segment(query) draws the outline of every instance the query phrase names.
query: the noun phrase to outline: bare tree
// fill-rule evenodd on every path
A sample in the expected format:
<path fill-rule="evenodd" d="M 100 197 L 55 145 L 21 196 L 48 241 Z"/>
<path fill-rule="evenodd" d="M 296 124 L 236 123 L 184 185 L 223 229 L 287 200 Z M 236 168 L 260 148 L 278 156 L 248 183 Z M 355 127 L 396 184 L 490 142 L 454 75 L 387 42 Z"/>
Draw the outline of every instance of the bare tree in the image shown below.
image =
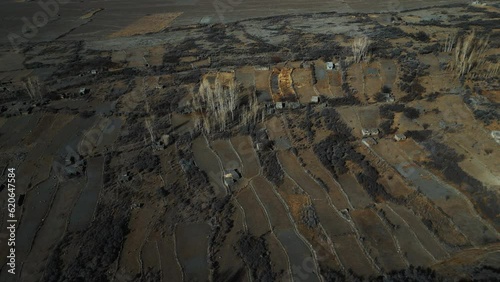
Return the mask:
<path fill-rule="evenodd" d="M 205 113 L 202 117 L 203 122 L 202 122 L 204 130 L 207 134 L 212 129 L 224 130 L 230 120 L 234 120 L 234 111 L 236 108 L 238 100 L 238 94 L 236 88 L 236 84 L 233 78 L 225 82 L 223 78 L 220 74 L 216 74 L 213 84 L 206 78 L 202 80 L 198 91 L 198 95 L 194 95 L 192 103 L 194 109 Z"/>
<path fill-rule="evenodd" d="M 24 88 L 26 92 L 30 97 L 30 98 L 34 100 L 37 99 L 42 99 L 41 83 L 39 81 L 38 77 L 29 77 L 25 79 L 22 83 Z"/>
<path fill-rule="evenodd" d="M 447 34 L 443 48 L 443 52 L 451 52 L 457 41 L 457 35 L 459 35 L 455 32 L 452 33 L 448 34 Z"/>
<path fill-rule="evenodd" d="M 466 75 L 476 66 L 484 62 L 485 56 L 485 52 L 489 46 L 489 37 L 477 38 L 475 31 L 461 37 L 458 41 L 455 49 L 454 60 L 451 64 L 451 69 L 455 70 L 458 76 L 462 77 Z"/>
<path fill-rule="evenodd" d="M 368 37 L 364 36 L 359 38 L 354 39 L 354 40 L 351 47 L 352 47 L 353 56 L 356 63 L 358 63 L 367 56 L 368 48 L 371 43 L 371 42 Z"/>

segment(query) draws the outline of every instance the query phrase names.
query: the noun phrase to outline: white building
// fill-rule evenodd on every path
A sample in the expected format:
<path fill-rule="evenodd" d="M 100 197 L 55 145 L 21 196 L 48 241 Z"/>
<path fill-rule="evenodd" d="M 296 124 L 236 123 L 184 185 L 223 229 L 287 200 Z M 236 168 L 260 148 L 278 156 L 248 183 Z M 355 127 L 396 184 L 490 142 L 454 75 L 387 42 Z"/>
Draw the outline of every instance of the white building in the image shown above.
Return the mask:
<path fill-rule="evenodd" d="M 320 102 L 320 97 L 318 96 L 313 96 L 312 95 L 311 100 L 310 102 L 316 104 Z"/>
<path fill-rule="evenodd" d="M 402 141 L 407 139 L 407 137 L 403 134 L 395 134 L 394 136 L 394 140 L 397 141 Z"/>

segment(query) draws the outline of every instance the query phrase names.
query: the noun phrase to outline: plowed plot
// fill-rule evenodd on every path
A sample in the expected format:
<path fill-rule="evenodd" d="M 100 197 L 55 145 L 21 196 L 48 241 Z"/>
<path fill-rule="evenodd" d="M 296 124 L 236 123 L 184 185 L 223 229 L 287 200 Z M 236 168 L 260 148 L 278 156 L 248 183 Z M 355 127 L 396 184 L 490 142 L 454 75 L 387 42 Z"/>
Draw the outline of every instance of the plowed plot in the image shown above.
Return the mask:
<path fill-rule="evenodd" d="M 210 226 L 205 223 L 194 223 L 190 224 L 185 224 L 177 226 L 176 231 L 176 245 L 178 257 L 184 271 L 185 279 L 187 281 L 207 281 L 209 277 L 209 268 L 207 256 L 208 244 L 208 239 L 210 232 Z"/>
<path fill-rule="evenodd" d="M 379 111 L 378 107 L 374 106 L 371 106 L 362 108 L 358 111 L 358 115 L 360 120 L 361 126 L 364 128 L 374 128 L 378 127 L 379 121 Z"/>
<path fill-rule="evenodd" d="M 226 140 L 218 140 L 212 142 L 212 147 L 216 152 L 220 159 L 221 159 L 224 169 L 228 170 L 231 169 L 237 169 L 241 172 L 241 165 L 238 157 L 232 148 L 231 144 Z"/>
<path fill-rule="evenodd" d="M 351 216 L 360 230 L 360 234 L 364 237 L 364 244 L 371 255 L 385 271 L 391 271 L 405 268 L 407 265 L 402 259 L 397 250 L 392 236 L 385 227 L 383 223 L 377 215 L 371 210 L 368 209 L 364 210 L 356 210 L 352 211 Z"/>
<path fill-rule="evenodd" d="M 193 141 L 192 149 L 194 155 L 194 159 L 198 167 L 207 173 L 209 180 L 212 185 L 220 195 L 226 194 L 226 190 L 224 185 L 222 182 L 222 173 L 217 157 L 208 146 L 205 139 L 203 137 L 199 137 Z"/>
<path fill-rule="evenodd" d="M 341 188 L 334 180 L 331 174 L 323 165 L 318 159 L 316 155 L 309 149 L 307 150 L 303 150 L 299 152 L 299 155 L 302 159 L 305 164 L 307 169 L 312 172 L 315 176 L 322 180 L 328 187 L 328 193 L 335 207 L 340 210 L 345 209 L 350 207 L 348 201 L 347 196 L 342 192 Z"/>
<path fill-rule="evenodd" d="M 98 158 L 93 158 L 88 161 L 87 176 L 87 184 L 81 193 L 79 198 L 74 207 L 71 215 L 68 227 L 68 231 L 80 231 L 87 228 L 92 220 L 99 196 L 100 191 L 103 183 L 103 171 L 104 157 L 96 157 Z"/>
<path fill-rule="evenodd" d="M 426 249 L 438 260 L 440 260 L 448 256 L 447 252 L 438 240 L 433 233 L 432 234 L 417 216 L 416 216 L 410 211 L 404 207 L 392 204 L 388 204 L 393 210 L 398 215 L 409 225 L 419 240 Z"/>
<path fill-rule="evenodd" d="M 274 193 L 271 184 L 261 176 L 257 176 L 251 181 L 252 185 L 256 192 L 263 205 L 266 210 L 272 225 L 276 229 L 292 229 L 293 226 L 288 217 L 288 213 L 285 209 L 280 201 Z"/>
<path fill-rule="evenodd" d="M 350 226 L 338 213 L 334 206 L 331 206 L 328 201 L 326 191 L 321 187 L 307 174 L 304 171 L 293 154 L 287 151 L 282 151 L 277 154 L 284 170 L 312 199 L 320 220 L 327 232 L 329 236 L 334 236 L 347 233 L 352 233 L 352 230 Z"/>
<path fill-rule="evenodd" d="M 142 264 L 143 269 L 146 269 L 152 271 L 160 271 L 161 269 L 160 261 L 158 260 L 159 256 L 157 245 L 155 240 L 151 240 L 151 238 L 148 238 L 148 239 L 144 244 L 141 251 L 141 259 L 143 266 Z"/>
<path fill-rule="evenodd" d="M 357 181 L 354 176 L 349 173 L 340 176 L 338 180 L 352 205 L 356 209 L 362 209 L 372 204 L 373 202 L 369 196 L 363 188 Z"/>
<path fill-rule="evenodd" d="M 5 149 L 14 146 L 18 146 L 24 136 L 28 135 L 36 126 L 42 115 L 38 113 L 31 115 L 24 115 L 16 117 L 10 118 L 7 121 L 0 129 L 0 147 Z"/>
<path fill-rule="evenodd" d="M 319 60 L 314 62 L 315 66 L 314 67 L 314 74 L 317 82 L 315 85 L 316 89 L 320 92 L 321 95 L 326 95 L 324 96 L 330 97 L 332 96 L 329 85 L 329 77 L 326 69 L 326 65 L 325 62 Z"/>
<path fill-rule="evenodd" d="M 269 137 L 270 140 L 276 140 L 280 139 L 287 138 L 287 136 L 284 125 L 283 125 L 282 121 L 279 117 L 273 116 L 275 117 L 270 118 L 265 124 Z"/>
<path fill-rule="evenodd" d="M 177 13 L 173 13 L 155 14 L 146 16 L 140 19 L 126 27 L 110 35 L 111 38 L 120 37 L 125 37 L 130 36 L 150 33 L 159 32 L 166 28 L 170 26 L 173 21 L 183 13 L 179 12 Z"/>
<path fill-rule="evenodd" d="M 334 97 L 343 97 L 344 95 L 342 88 L 342 76 L 340 71 L 336 71 L 336 70 L 328 73 L 329 77 L 330 87 L 330 89 Z"/>
<path fill-rule="evenodd" d="M 375 94 L 381 90 L 382 86 L 382 82 L 380 78 L 380 72 L 378 68 L 376 67 L 374 63 L 372 63 L 365 69 L 364 70 L 364 78 L 365 76 L 364 85 L 364 90 L 366 95 L 371 102 L 375 102 Z"/>
<path fill-rule="evenodd" d="M 234 223 L 232 228 L 229 233 L 225 235 L 225 239 L 216 258 L 219 265 L 219 273 L 223 274 L 225 279 L 229 279 L 229 278 L 241 281 L 248 276 L 247 271 L 240 257 L 239 258 L 234 250 L 240 235 L 244 230 L 243 223 L 244 217 L 240 209 L 236 209 L 233 215 L 232 219 Z"/>
<path fill-rule="evenodd" d="M 253 144 L 252 139 L 248 136 L 237 136 L 230 139 L 230 141 L 236 151 L 241 159 L 243 163 L 242 173 L 245 178 L 250 178 L 258 174 L 260 170 L 260 166 L 257 154 L 256 153 L 253 148 Z"/>
<path fill-rule="evenodd" d="M 270 254 L 269 254 L 271 261 L 271 266 L 273 271 L 278 274 L 277 281 L 291 281 L 291 272 L 288 264 L 289 260 L 286 253 L 278 239 L 270 233 L 265 235 L 265 236 L 268 247 Z"/>
<path fill-rule="evenodd" d="M 312 73 L 311 69 L 298 68 L 294 70 L 292 74 L 293 85 L 299 97 L 299 101 L 303 104 L 311 102 L 311 97 L 316 95 L 313 88 L 312 83 Z"/>
<path fill-rule="evenodd" d="M 36 281 L 40 280 L 50 253 L 57 245 L 60 239 L 63 235 L 66 229 L 68 217 L 80 191 L 85 184 L 84 181 L 72 180 L 67 182 L 62 183 L 59 191 L 56 195 L 50 210 L 37 233 L 33 245 L 25 262 L 24 262 L 20 281 Z"/>
<path fill-rule="evenodd" d="M 258 100 L 259 102 L 270 101 L 272 100 L 271 96 L 270 81 L 270 71 L 266 70 L 267 71 L 256 70 L 255 73 L 255 85 L 258 96 Z"/>
<path fill-rule="evenodd" d="M 290 220 L 288 216 L 288 212 L 283 205 L 278 197 L 274 194 L 273 189 L 269 182 L 260 176 L 258 176 L 252 180 L 252 185 L 265 209 L 275 233 L 281 243 L 284 247 L 292 265 L 292 271 L 296 267 L 301 267 L 304 261 L 314 258 L 312 252 L 306 244 L 294 231 L 294 225 Z M 318 277 L 314 274 L 308 276 L 304 281 L 318 281 Z M 299 273 L 293 273 L 294 277 Z"/>
<path fill-rule="evenodd" d="M 474 243 L 481 245 L 498 239 L 496 231 L 491 227 L 483 222 L 475 210 L 473 210 L 469 204 L 460 193 L 454 188 L 438 180 L 436 176 L 424 169 L 414 164 L 401 164 L 396 167 L 401 174 L 415 186 L 419 188 L 422 193 L 430 199 L 448 215 L 452 218 L 453 221 L 466 237 Z"/>
<path fill-rule="evenodd" d="M 394 88 L 394 84 L 396 79 L 397 72 L 397 68 L 393 60 L 386 59 L 382 59 L 381 61 L 380 59 L 381 70 L 381 74 L 384 85 L 391 88 L 391 89 Z"/>
<path fill-rule="evenodd" d="M 356 235 L 343 235 L 333 238 L 334 244 L 340 259 L 342 263 L 346 269 L 351 269 L 355 273 L 366 277 L 369 276 L 374 275 L 378 272 L 371 266 L 371 262 L 363 255 L 363 252 L 358 244 L 356 239 Z"/>
<path fill-rule="evenodd" d="M 394 227 L 391 231 L 398 241 L 402 251 L 409 264 L 416 266 L 429 266 L 435 261 L 433 256 L 424 247 L 409 225 L 387 205 L 383 204 L 381 207 L 388 222 Z"/>
<path fill-rule="evenodd" d="M 241 67 L 243 68 L 238 68 L 235 72 L 235 78 L 238 83 L 241 83 L 244 88 L 250 88 L 255 86 L 255 72 L 253 67 Z"/>
<path fill-rule="evenodd" d="M 349 67 L 347 71 L 350 85 L 356 90 L 358 94 L 356 96 L 360 99 L 362 103 L 366 103 L 367 101 L 367 97 L 365 91 L 364 77 L 363 68 L 363 63 L 354 63 Z"/>
<path fill-rule="evenodd" d="M 305 244 L 297 235 L 293 230 L 290 229 L 286 230 L 277 230 L 276 233 L 277 237 L 284 246 L 287 252 L 290 259 L 292 274 L 294 280 L 301 281 L 320 281 L 317 275 L 313 265 L 314 260 L 310 250 Z M 296 272 L 297 268 L 301 270 L 300 272 Z"/>
<path fill-rule="evenodd" d="M 161 263 L 162 273 L 164 279 L 163 281 L 182 281 L 182 272 L 176 259 L 176 255 L 174 247 L 175 246 L 172 237 L 168 236 L 170 237 L 165 237 L 158 241 L 158 247 L 160 254 L 160 259 Z"/>
<path fill-rule="evenodd" d="M 46 181 L 35 187 L 31 192 L 27 194 L 24 204 L 24 208 L 21 217 L 20 223 L 17 230 L 16 245 L 16 259 L 23 261 L 27 256 L 31 248 L 32 243 L 35 238 L 37 232 L 40 225 L 42 225 L 45 217 L 50 208 L 52 200 L 58 188 L 58 183 L 56 175 L 51 175 Z"/>
<path fill-rule="evenodd" d="M 266 216 L 254 194 L 250 188 L 240 190 L 240 191 L 236 197 L 238 201 L 243 208 L 245 212 L 245 218 L 249 233 L 250 233 L 258 237 L 270 231 L 270 228 Z"/>

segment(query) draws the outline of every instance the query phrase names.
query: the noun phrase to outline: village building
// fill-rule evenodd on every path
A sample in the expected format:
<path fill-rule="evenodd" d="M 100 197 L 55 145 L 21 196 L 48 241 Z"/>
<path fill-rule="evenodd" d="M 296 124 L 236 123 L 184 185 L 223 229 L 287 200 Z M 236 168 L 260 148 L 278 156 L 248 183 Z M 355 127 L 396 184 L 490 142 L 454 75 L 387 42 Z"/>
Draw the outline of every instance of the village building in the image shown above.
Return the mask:
<path fill-rule="evenodd" d="M 312 95 L 311 100 L 310 102 L 316 104 L 320 102 L 320 97 L 318 96 L 313 96 Z"/>
<path fill-rule="evenodd" d="M 397 141 L 402 141 L 407 139 L 407 137 L 403 134 L 395 134 L 394 136 L 394 140 Z"/>
<path fill-rule="evenodd" d="M 238 181 L 241 177 L 240 173 L 235 169 L 234 169 L 227 171 L 224 175 L 224 184 L 228 187 L 229 187 Z"/>
<path fill-rule="evenodd" d="M 374 136 L 378 136 L 379 133 L 379 129 L 377 128 L 370 128 L 368 129 L 364 128 L 360 131 L 362 132 L 362 136 L 365 137 Z"/>

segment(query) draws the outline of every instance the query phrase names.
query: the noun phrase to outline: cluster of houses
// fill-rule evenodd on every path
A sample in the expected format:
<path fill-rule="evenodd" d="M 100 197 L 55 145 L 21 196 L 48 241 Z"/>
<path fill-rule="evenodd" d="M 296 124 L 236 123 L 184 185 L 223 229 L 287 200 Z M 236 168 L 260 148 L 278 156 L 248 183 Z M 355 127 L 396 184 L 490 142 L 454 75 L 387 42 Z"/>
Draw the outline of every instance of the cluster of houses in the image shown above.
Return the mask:
<path fill-rule="evenodd" d="M 370 147 L 379 143 L 377 141 L 375 138 L 379 135 L 379 131 L 380 132 L 378 128 L 364 128 L 361 130 L 362 136 L 362 142 L 365 146 Z M 397 142 L 406 140 L 408 138 L 403 134 L 399 133 L 394 135 L 393 139 Z"/>

